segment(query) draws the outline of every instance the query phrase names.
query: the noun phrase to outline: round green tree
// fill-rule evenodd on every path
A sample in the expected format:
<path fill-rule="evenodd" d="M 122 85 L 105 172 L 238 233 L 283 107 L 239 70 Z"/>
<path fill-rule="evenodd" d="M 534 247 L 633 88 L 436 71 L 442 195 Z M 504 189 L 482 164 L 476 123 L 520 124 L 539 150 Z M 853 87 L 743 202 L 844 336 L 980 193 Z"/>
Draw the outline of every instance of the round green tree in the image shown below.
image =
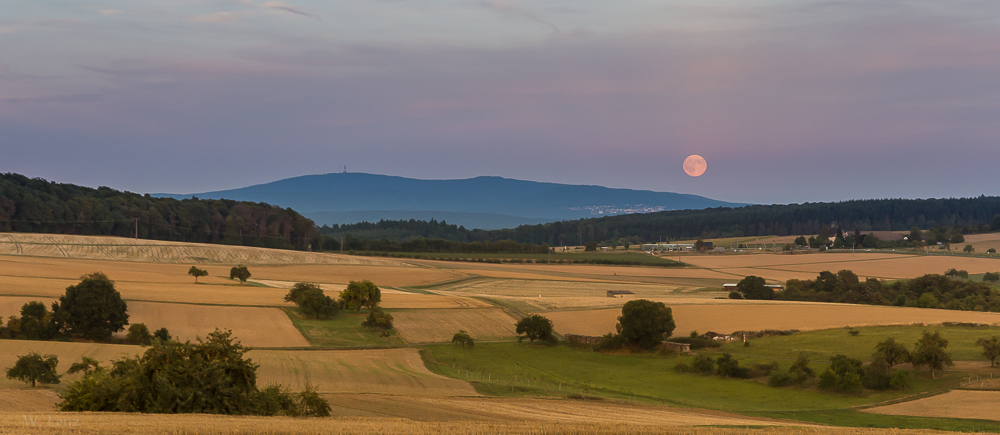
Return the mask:
<path fill-rule="evenodd" d="M 519 335 L 519 339 L 528 337 L 530 344 L 537 339 L 546 340 L 553 334 L 553 325 L 551 321 L 545 317 L 537 314 L 533 314 L 519 320 L 515 325 L 515 332 Z"/>
<path fill-rule="evenodd" d="M 109 278 L 101 272 L 96 272 L 83 277 L 79 284 L 67 287 L 66 292 L 59 300 L 55 317 L 67 334 L 97 341 L 105 341 L 111 338 L 112 334 L 123 330 L 128 323 L 127 305 Z"/>
<path fill-rule="evenodd" d="M 665 339 L 671 336 L 675 326 L 671 308 L 667 307 L 661 302 L 656 302 L 640 299 L 627 302 L 622 309 L 622 314 L 618 319 L 617 331 L 621 338 L 631 343 L 647 349 L 652 349 Z"/>

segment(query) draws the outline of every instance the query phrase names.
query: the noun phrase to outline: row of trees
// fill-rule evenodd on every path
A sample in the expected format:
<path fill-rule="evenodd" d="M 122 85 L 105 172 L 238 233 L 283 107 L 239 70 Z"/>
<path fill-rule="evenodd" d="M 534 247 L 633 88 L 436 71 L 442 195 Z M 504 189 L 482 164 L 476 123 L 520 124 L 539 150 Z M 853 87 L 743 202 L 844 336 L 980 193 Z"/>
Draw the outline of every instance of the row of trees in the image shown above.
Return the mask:
<path fill-rule="evenodd" d="M 988 283 L 1000 282 L 1000 273 L 986 273 L 983 278 L 985 282 L 975 282 L 968 279 L 968 272 L 952 269 L 943 274 L 929 274 L 919 277 L 886 283 L 875 278 L 868 278 L 863 282 L 851 270 L 841 270 L 836 273 L 823 271 L 813 280 L 803 280 L 793 279 L 786 281 L 784 291 L 777 292 L 766 286 L 763 278 L 756 276 L 747 276 L 738 283 L 736 291 L 731 292 L 729 297 L 735 299 L 753 299 L 768 300 L 773 299 L 879 305 L 888 305 L 973 311 L 985 311 L 1000 312 L 1000 292 Z"/>
<path fill-rule="evenodd" d="M 336 301 L 328 295 L 318 285 L 304 282 L 296 283 L 284 297 L 284 301 L 294 303 L 298 308 L 299 313 L 305 317 L 316 319 L 328 319 L 336 315 L 340 309 L 354 310 L 356 314 L 360 314 L 362 308 L 368 309 L 368 315 L 362 323 L 363 326 L 374 328 L 383 335 L 388 335 L 388 331 L 392 329 L 393 316 L 379 306 L 381 299 L 381 291 L 372 281 L 368 280 L 350 281 L 347 287 L 339 293 Z"/>
<path fill-rule="evenodd" d="M 50 182 L 39 178 L 30 178 L 17 174 L 0 174 L 0 232 L 22 232 L 136 237 L 158 240 L 239 245 L 301 250 L 318 249 L 322 243 L 314 223 L 293 210 L 262 203 L 216 200 L 159 198 L 102 187 L 95 189 L 75 185 Z"/>

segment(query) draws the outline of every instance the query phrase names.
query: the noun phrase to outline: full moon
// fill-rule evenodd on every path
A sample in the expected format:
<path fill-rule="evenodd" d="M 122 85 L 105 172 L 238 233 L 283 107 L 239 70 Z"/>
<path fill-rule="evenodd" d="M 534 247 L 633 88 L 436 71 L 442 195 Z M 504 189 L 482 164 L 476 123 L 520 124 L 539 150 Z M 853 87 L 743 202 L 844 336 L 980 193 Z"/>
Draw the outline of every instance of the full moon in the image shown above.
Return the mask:
<path fill-rule="evenodd" d="M 690 155 L 684 160 L 683 169 L 687 175 L 694 177 L 699 177 L 707 170 L 707 162 L 701 155 Z"/>

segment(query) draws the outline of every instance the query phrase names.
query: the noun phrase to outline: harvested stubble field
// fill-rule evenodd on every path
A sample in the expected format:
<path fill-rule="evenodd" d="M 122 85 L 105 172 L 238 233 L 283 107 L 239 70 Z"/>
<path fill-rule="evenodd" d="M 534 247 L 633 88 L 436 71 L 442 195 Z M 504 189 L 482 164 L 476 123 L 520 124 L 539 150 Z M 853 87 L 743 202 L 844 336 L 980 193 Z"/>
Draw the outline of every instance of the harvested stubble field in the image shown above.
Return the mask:
<path fill-rule="evenodd" d="M 284 312 L 278 308 L 219 306 L 165 303 L 137 302 L 128 302 L 130 323 L 143 323 L 152 331 L 161 327 L 166 327 L 176 340 L 194 342 L 197 336 L 203 338 L 216 329 L 232 329 L 234 339 L 247 346 L 260 347 L 306 347 L 311 345 L 295 327 Z"/>
<path fill-rule="evenodd" d="M 0 255 L 128 261 L 179 263 L 264 264 L 315 264 L 400 265 L 397 261 L 382 259 L 276 249 L 150 240 L 116 237 L 18 233 L 0 233 Z"/>
<path fill-rule="evenodd" d="M 822 427 L 806 427 L 792 423 L 787 426 L 759 427 L 756 423 L 747 427 L 725 427 L 700 426 L 670 425 L 648 425 L 623 422 L 620 414 L 607 414 L 616 421 L 601 423 L 558 422 L 508 419 L 499 421 L 464 421 L 430 422 L 391 418 L 312 418 L 221 416 L 199 414 L 181 415 L 79 413 L 46 413 L 31 415 L 33 426 L 26 425 L 23 413 L 0 413 L 0 433 L 37 434 L 62 434 L 69 433 L 84 435 L 113 433 L 125 435 L 142 435 L 259 434 L 263 435 L 332 433 L 339 434 L 375 434 L 402 433 L 419 435 L 454 434 L 609 434 L 733 435 L 742 434 L 779 435 L 794 434 L 817 435 L 821 434 L 882 435 L 938 435 L 946 432 L 924 430 L 869 429 Z"/>
<path fill-rule="evenodd" d="M 671 306 L 676 326 L 673 336 L 687 336 L 691 331 L 728 333 L 739 330 L 761 330 L 766 329 L 789 330 L 813 330 L 852 326 L 866 326 L 922 323 L 927 324 L 938 324 L 944 322 L 967 322 L 991 324 L 1000 323 L 1000 313 L 992 313 L 882 306 L 812 303 L 763 302 L 745 302 L 740 304 L 688 305 L 679 304 Z M 621 309 L 606 309 L 602 310 L 546 312 L 545 316 L 553 321 L 555 329 L 562 334 L 577 334 L 599 336 L 615 331 L 617 317 L 621 315 Z"/>
<path fill-rule="evenodd" d="M 629 423 L 644 426 L 731 425 L 778 426 L 788 423 L 769 419 L 748 417 L 721 412 L 686 409 L 652 405 L 635 405 L 622 402 L 602 401 L 584 401 L 535 398 L 434 397 L 410 397 L 379 395 L 334 395 L 328 396 L 337 416 L 366 417 L 387 416 L 427 421 L 446 421 L 465 420 L 488 421 L 524 421 L 602 424 L 613 424 L 621 422 L 626 415 Z"/>
<path fill-rule="evenodd" d="M 49 411 L 54 410 L 57 404 L 60 400 L 58 393 L 53 389 L 47 388 L 37 388 L 9 389 L 5 388 L 0 390 L 0 409 L 3 412 L 18 412 L 29 413 Z"/>
<path fill-rule="evenodd" d="M 610 290 L 629 290 L 635 292 L 638 297 L 654 297 L 670 295 L 682 288 L 677 286 L 621 283 L 605 283 L 562 281 L 544 281 L 509 279 L 497 279 L 479 278 L 440 285 L 432 288 L 436 292 L 458 293 L 491 296 L 534 297 L 606 297 L 606 292 Z"/>
<path fill-rule="evenodd" d="M 469 383 L 431 373 L 426 367 L 416 349 L 410 348 L 363 350 L 254 350 L 249 353 L 249 358 L 261 365 L 258 374 L 258 385 L 277 383 L 296 391 L 304 389 L 307 384 L 317 387 L 321 393 L 389 394 L 407 396 L 478 396 L 475 390 Z"/>
<path fill-rule="evenodd" d="M 514 325 L 518 321 L 499 308 L 473 308 L 471 309 L 432 309 L 399 311 L 393 312 L 395 328 L 403 339 L 411 343 L 425 343 L 446 342 L 450 341 L 453 335 L 460 330 L 466 330 L 473 337 L 478 340 L 496 340 L 510 338 L 516 336 Z"/>
<path fill-rule="evenodd" d="M 954 390 L 946 393 L 912 401 L 865 409 L 864 412 L 889 415 L 959 418 L 990 420 L 1000 421 L 1000 391 L 980 391 Z"/>

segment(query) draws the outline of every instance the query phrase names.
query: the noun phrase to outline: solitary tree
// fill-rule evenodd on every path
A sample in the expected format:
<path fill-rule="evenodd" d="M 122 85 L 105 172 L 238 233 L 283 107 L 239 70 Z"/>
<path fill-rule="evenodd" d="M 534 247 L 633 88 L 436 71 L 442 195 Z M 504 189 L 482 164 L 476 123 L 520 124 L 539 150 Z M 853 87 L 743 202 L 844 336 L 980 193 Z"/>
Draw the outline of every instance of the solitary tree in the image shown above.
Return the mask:
<path fill-rule="evenodd" d="M 910 358 L 910 353 L 902 343 L 896 342 L 895 338 L 889 338 L 876 344 L 875 348 L 876 350 L 874 355 L 881 356 L 889 367 L 890 368 L 898 364 L 909 362 Z"/>
<path fill-rule="evenodd" d="M 967 253 L 971 253 L 975 252 L 975 251 L 974 247 L 970 244 L 967 244 L 963 249 L 963 251 Z"/>
<path fill-rule="evenodd" d="M 982 355 L 991 361 L 991 367 L 996 366 L 996 360 L 1000 355 L 1000 337 L 996 336 L 992 336 L 991 338 L 981 338 L 977 340 L 976 344 L 983 347 Z"/>
<path fill-rule="evenodd" d="M 346 308 L 356 310 L 356 314 L 360 314 L 360 309 L 363 307 L 372 308 L 378 305 L 381 300 L 381 293 L 378 287 L 370 280 L 364 280 L 362 281 L 350 281 L 348 285 L 339 295 L 340 302 Z"/>
<path fill-rule="evenodd" d="M 996 249 L 994 248 L 988 248 L 987 251 L 988 254 L 994 254 L 996 253 Z"/>
<path fill-rule="evenodd" d="M 59 299 L 54 316 L 68 334 L 95 340 L 109 340 L 113 333 L 121 331 L 128 322 L 127 305 L 108 277 L 102 273 L 96 272 L 83 277 L 79 284 L 68 287 L 65 294 Z"/>
<path fill-rule="evenodd" d="M 7 369 L 6 376 L 9 379 L 15 379 L 30 383 L 32 387 L 36 387 L 36 382 L 44 384 L 57 384 L 60 382 L 59 377 L 56 373 L 56 367 L 58 364 L 58 358 L 54 355 L 46 355 L 43 357 L 37 353 L 32 352 L 26 355 L 20 356 L 14 366 Z"/>
<path fill-rule="evenodd" d="M 941 370 L 946 366 L 954 366 L 950 356 L 945 350 L 948 345 L 948 340 L 941 337 L 939 332 L 935 331 L 933 334 L 925 331 L 921 339 L 916 343 L 916 347 L 914 351 L 911 355 L 911 361 L 914 367 L 928 366 L 931 370 L 932 380 L 935 376 L 935 370 Z"/>
<path fill-rule="evenodd" d="M 988 272 L 983 275 L 982 281 L 983 280 L 984 282 L 988 282 L 995 283 L 1000 282 L 1000 273 L 996 272 Z"/>
<path fill-rule="evenodd" d="M 200 269 L 195 266 L 190 266 L 192 267 L 188 270 L 188 274 L 195 277 L 195 282 L 197 283 L 199 277 L 206 276 L 208 275 L 208 271 L 203 269 Z"/>
<path fill-rule="evenodd" d="M 553 331 L 553 325 L 551 321 L 545 317 L 537 314 L 533 314 L 519 320 L 515 325 L 516 332 L 519 336 L 522 334 L 529 339 L 529 343 L 533 343 L 535 339 L 547 340 L 551 335 Z"/>
<path fill-rule="evenodd" d="M 467 344 L 470 348 L 474 346 L 474 340 L 465 330 L 461 330 L 454 335 L 451 341 L 454 344 L 460 344 L 464 348 Z"/>
<path fill-rule="evenodd" d="M 651 349 L 670 336 L 675 328 L 675 323 L 672 316 L 672 310 L 661 302 L 654 302 L 641 299 L 626 302 L 622 309 L 622 315 L 618 317 L 617 332 L 623 340 L 647 349 Z"/>
<path fill-rule="evenodd" d="M 230 279 L 238 279 L 243 285 L 252 275 L 245 265 L 239 265 L 231 268 L 230 273 Z"/>
<path fill-rule="evenodd" d="M 771 288 L 767 287 L 764 278 L 752 275 L 744 278 L 737 284 L 736 291 L 742 294 L 745 299 L 770 300 L 774 298 L 774 292 Z"/>

